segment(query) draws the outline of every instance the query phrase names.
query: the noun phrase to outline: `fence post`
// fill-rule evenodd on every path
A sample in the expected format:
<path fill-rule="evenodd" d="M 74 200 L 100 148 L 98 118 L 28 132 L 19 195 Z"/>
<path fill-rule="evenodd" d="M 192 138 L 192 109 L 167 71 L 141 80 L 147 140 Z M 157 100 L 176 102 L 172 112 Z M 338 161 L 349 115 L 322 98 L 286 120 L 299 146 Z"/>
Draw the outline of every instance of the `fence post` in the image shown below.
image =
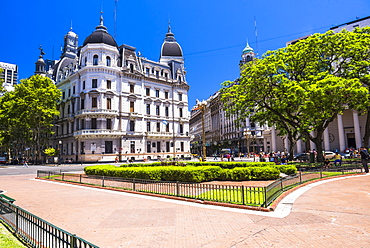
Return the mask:
<path fill-rule="evenodd" d="M 77 241 L 76 236 L 74 233 L 71 237 L 70 247 L 72 248 L 76 248 L 77 246 Z"/>
<path fill-rule="evenodd" d="M 136 191 L 135 178 L 133 178 L 133 191 Z"/>
<path fill-rule="evenodd" d="M 241 188 L 242 200 L 242 204 L 245 205 L 245 195 L 244 194 L 245 190 L 244 186 L 245 187 L 243 184 Z"/>
<path fill-rule="evenodd" d="M 264 206 L 266 209 L 267 205 L 267 188 L 265 185 L 264 190 L 264 196 L 265 200 L 264 198 L 263 208 Z"/>
<path fill-rule="evenodd" d="M 19 210 L 17 207 L 15 213 L 16 213 L 15 226 L 15 233 L 18 234 L 19 222 Z"/>
<path fill-rule="evenodd" d="M 320 178 L 322 178 L 322 168 L 320 168 Z"/>
<path fill-rule="evenodd" d="M 105 179 L 103 174 L 102 181 L 102 187 L 104 187 L 104 181 Z"/>
<path fill-rule="evenodd" d="M 82 175 L 80 173 L 80 181 L 79 181 L 81 185 L 82 181 Z"/>
<path fill-rule="evenodd" d="M 179 190 L 180 192 L 179 185 L 179 181 L 176 181 L 176 196 L 179 196 L 180 195 Z"/>
<path fill-rule="evenodd" d="M 301 170 L 299 174 L 300 180 L 300 184 L 302 184 L 302 174 Z"/>
<path fill-rule="evenodd" d="M 48 175 L 48 179 L 50 179 L 51 172 L 49 170 Z"/>
<path fill-rule="evenodd" d="M 64 173 L 62 173 L 62 181 L 64 181 Z"/>

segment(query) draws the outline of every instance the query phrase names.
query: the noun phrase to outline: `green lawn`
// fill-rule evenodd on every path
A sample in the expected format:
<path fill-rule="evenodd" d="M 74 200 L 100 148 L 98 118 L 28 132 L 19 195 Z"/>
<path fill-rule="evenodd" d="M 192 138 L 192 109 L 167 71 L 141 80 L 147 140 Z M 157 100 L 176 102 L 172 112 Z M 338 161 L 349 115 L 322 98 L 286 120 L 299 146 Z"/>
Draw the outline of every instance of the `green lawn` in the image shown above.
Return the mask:
<path fill-rule="evenodd" d="M 221 202 L 225 202 L 237 204 L 243 204 L 243 195 L 241 189 L 215 189 L 213 190 L 209 190 L 199 195 L 193 197 L 193 198 Z M 250 189 L 244 189 L 244 204 L 249 205 L 256 206 L 260 206 L 264 203 L 265 199 L 264 194 L 264 187 L 257 187 Z"/>
<path fill-rule="evenodd" d="M 0 245 L 1 247 L 22 248 L 27 247 L 24 245 L 15 237 L 4 227 L 3 223 L 0 222 Z"/>

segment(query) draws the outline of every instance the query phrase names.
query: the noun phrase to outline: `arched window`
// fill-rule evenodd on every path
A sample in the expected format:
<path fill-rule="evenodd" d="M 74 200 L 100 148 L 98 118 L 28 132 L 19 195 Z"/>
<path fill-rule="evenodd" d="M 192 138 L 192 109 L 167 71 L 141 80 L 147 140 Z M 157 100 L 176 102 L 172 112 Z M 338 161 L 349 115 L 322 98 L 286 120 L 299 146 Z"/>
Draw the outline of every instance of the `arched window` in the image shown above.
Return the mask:
<path fill-rule="evenodd" d="M 93 58 L 93 63 L 94 67 L 96 65 L 98 65 L 98 55 L 94 55 Z"/>
<path fill-rule="evenodd" d="M 111 59 L 108 55 L 106 58 L 106 66 L 111 66 Z"/>

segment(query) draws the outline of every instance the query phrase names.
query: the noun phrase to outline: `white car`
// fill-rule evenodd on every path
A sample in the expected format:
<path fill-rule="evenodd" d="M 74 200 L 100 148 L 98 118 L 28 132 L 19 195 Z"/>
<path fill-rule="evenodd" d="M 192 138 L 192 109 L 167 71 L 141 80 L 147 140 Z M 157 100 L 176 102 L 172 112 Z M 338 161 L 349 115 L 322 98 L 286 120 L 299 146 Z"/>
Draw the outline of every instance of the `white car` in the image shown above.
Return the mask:
<path fill-rule="evenodd" d="M 323 153 L 325 159 L 333 159 L 336 153 L 331 151 L 324 151 L 324 155 Z"/>

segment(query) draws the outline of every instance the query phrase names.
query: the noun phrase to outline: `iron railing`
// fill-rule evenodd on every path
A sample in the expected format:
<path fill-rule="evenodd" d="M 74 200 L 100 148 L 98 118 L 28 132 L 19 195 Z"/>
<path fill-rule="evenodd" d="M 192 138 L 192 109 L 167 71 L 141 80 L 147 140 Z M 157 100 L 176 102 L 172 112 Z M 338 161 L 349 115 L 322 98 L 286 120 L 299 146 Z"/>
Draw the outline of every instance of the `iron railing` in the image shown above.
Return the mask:
<path fill-rule="evenodd" d="M 30 246 L 37 248 L 51 247 L 56 248 L 98 248 L 98 246 L 94 245 L 79 237 L 61 229 L 30 213 L 4 199 L 0 198 L 0 219 L 6 223 L 6 224 L 14 233 L 18 237 Z"/>
<path fill-rule="evenodd" d="M 112 177 L 104 176 L 77 174 L 69 172 L 47 171 L 37 170 L 37 177 L 51 179 L 61 181 L 67 181 L 81 184 L 120 189 L 131 191 L 167 195 L 198 200 L 218 202 L 252 206 L 267 207 L 280 195 L 285 191 L 297 185 L 307 181 L 325 177 L 325 175 L 322 170 L 307 172 L 299 172 L 294 175 L 281 178 L 264 187 L 256 186 L 230 185 L 207 183 L 191 183 L 164 181 L 149 180 L 129 178 Z M 335 170 L 343 173 L 355 170 L 360 168 L 354 168 L 346 169 L 344 168 Z"/>

